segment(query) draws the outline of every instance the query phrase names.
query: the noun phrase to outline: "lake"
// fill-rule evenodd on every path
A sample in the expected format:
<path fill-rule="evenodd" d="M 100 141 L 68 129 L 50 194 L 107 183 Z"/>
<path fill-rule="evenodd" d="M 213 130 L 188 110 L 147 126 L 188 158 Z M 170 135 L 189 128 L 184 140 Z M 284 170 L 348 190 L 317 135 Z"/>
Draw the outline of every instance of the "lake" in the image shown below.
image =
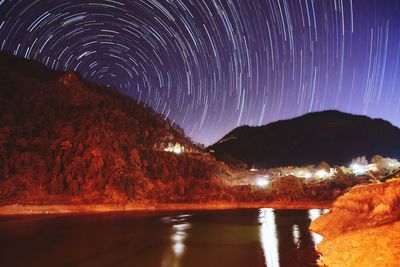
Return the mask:
<path fill-rule="evenodd" d="M 89 215 L 61 215 L 0 217 L 0 266 L 97 266 L 178 267 L 217 267 L 300 266 L 314 266 L 318 257 L 314 246 L 323 239 L 308 230 L 311 220 L 328 211 L 319 209 L 305 210 L 275 210 L 266 208 L 264 209 L 248 209 L 217 211 L 116 213 Z"/>

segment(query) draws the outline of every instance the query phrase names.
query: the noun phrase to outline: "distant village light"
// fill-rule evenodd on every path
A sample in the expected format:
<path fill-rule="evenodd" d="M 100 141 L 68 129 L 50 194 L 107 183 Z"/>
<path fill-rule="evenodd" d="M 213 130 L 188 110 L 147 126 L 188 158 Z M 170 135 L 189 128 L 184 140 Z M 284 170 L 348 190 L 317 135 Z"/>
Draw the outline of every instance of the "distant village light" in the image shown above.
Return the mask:
<path fill-rule="evenodd" d="M 185 152 L 185 147 L 181 145 L 178 143 L 177 143 L 174 145 L 170 143 L 170 144 L 163 150 L 167 152 L 171 152 L 176 154 L 180 154 Z"/>
<path fill-rule="evenodd" d="M 311 178 L 313 176 L 312 173 L 303 169 L 299 169 L 301 170 L 296 170 L 295 172 L 291 172 L 288 174 L 293 175 L 297 177 L 306 178 Z"/>
<path fill-rule="evenodd" d="M 370 171 L 377 171 L 378 169 L 376 165 L 377 164 L 361 165 L 357 163 L 354 163 L 349 166 L 356 175 L 361 175 L 365 174 Z"/>
<path fill-rule="evenodd" d="M 330 175 L 329 174 L 326 170 L 325 170 L 318 170 L 315 174 L 316 177 L 319 178 L 325 178 Z"/>
<path fill-rule="evenodd" d="M 354 173 L 359 174 L 361 174 L 365 173 L 364 169 L 360 164 L 354 163 L 355 164 L 351 164 L 350 167 Z"/>
<path fill-rule="evenodd" d="M 367 166 L 370 168 L 368 169 L 374 172 L 378 171 L 378 166 L 377 168 L 376 164 L 371 164 Z"/>
<path fill-rule="evenodd" d="M 182 153 L 182 150 L 180 146 L 179 147 L 175 146 L 173 150 L 175 152 L 173 153 L 180 154 Z"/>
<path fill-rule="evenodd" d="M 312 176 L 313 175 L 309 172 L 307 172 L 302 176 L 305 178 L 311 178 Z"/>
<path fill-rule="evenodd" d="M 267 186 L 268 186 L 269 182 L 269 181 L 264 178 L 258 178 L 256 182 L 256 184 L 258 187 L 262 187 L 263 188 Z"/>

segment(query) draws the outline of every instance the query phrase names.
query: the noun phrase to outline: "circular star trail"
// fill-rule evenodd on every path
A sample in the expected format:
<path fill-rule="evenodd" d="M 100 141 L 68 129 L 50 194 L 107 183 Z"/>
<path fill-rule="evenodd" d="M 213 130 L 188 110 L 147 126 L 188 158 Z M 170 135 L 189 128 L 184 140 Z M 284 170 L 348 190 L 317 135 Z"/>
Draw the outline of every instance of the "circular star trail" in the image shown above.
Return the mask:
<path fill-rule="evenodd" d="M 0 0 L 0 50 L 27 58 L 39 60 L 54 69 L 78 71 L 86 78 L 101 84 L 117 87 L 123 92 L 150 106 L 184 128 L 186 133 L 195 141 L 210 144 L 235 127 L 243 124 L 259 125 L 313 111 L 332 109 L 386 118 L 396 125 L 400 125 L 399 108 L 400 12 L 400 1 L 332 0 L 195 0 L 111 0 L 93 1 L 38 0 L 34 1 L 16 0 Z"/>

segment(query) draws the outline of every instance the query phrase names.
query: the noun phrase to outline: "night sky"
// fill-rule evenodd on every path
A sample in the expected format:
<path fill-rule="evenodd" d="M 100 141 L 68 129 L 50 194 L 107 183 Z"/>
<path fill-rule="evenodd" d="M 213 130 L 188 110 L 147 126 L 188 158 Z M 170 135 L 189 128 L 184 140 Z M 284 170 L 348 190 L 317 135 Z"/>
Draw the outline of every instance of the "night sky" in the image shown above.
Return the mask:
<path fill-rule="evenodd" d="M 400 1 L 380 0 L 166 0 L 68 0 L 0 0 L 0 49 L 26 58 L 37 59 L 53 69 L 78 71 L 86 78 L 102 84 L 118 87 L 123 92 L 147 104 L 184 128 L 186 132 L 194 141 L 209 145 L 240 124 L 260 125 L 318 110 L 333 109 L 387 119 L 396 125 L 400 125 L 400 79 L 399 75 L 400 47 Z"/>

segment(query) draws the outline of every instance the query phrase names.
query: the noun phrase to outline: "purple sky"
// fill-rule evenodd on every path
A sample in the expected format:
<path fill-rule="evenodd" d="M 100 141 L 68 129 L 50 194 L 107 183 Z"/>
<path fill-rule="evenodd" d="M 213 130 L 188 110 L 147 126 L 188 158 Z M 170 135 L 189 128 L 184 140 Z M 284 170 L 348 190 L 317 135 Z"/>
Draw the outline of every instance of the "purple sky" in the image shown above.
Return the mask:
<path fill-rule="evenodd" d="M 183 127 L 188 135 L 196 142 L 211 144 L 235 127 L 243 124 L 260 125 L 318 110 L 333 109 L 387 119 L 395 125 L 400 125 L 399 61 L 400 57 L 400 1 L 380 0 L 330 0 L 229 0 L 111 0 L 93 1 L 38 0 L 34 1 L 0 0 L 0 50 L 41 61 L 53 68 L 63 70 L 76 70 L 86 78 L 100 83 L 117 87 L 127 94 L 146 103 Z"/>

